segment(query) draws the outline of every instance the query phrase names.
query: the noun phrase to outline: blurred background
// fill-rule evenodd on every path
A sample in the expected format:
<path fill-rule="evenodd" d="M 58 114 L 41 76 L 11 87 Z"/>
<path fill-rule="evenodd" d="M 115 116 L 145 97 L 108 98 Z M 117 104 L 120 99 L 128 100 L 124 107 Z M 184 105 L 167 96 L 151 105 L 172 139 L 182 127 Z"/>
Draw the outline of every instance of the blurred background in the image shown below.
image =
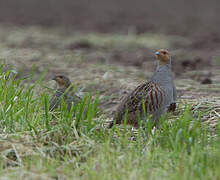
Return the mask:
<path fill-rule="evenodd" d="M 24 25 L 62 26 L 73 28 L 75 30 L 109 32 L 126 32 L 131 28 L 135 28 L 137 33 L 142 33 L 152 31 L 157 31 L 167 33 L 186 35 L 193 35 L 213 33 L 219 34 L 220 21 L 219 17 L 220 13 L 220 2 L 216 0 L 207 1 L 203 0 L 171 0 L 167 1 L 155 0 L 139 0 L 135 1 L 131 0 L 92 0 L 61 0 L 21 0 L 17 1 L 11 0 L 0 0 L 0 21 L 6 23 L 10 23 Z"/>

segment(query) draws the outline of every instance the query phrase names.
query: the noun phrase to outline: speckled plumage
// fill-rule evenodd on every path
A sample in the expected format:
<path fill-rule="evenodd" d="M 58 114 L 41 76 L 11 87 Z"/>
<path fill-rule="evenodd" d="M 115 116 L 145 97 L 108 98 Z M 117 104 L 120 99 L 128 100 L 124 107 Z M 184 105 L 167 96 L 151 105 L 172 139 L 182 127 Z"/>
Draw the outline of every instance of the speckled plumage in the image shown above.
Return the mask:
<path fill-rule="evenodd" d="M 63 98 L 63 99 L 66 104 L 69 111 L 70 111 L 72 104 L 75 103 L 75 104 L 79 103 L 80 99 L 74 92 L 73 87 L 71 87 L 71 83 L 69 79 L 65 76 L 61 75 L 57 75 L 52 79 L 55 80 L 58 86 L 57 90 L 56 91 L 53 95 L 50 101 L 50 103 L 49 110 L 51 111 L 58 108 L 61 103 L 61 99 Z"/>
<path fill-rule="evenodd" d="M 171 69 L 171 61 L 167 51 L 163 50 L 159 50 L 158 52 L 161 52 L 161 56 L 163 52 L 167 55 L 167 59 L 165 59 L 158 57 L 159 61 L 157 68 L 150 81 L 141 84 L 125 97 L 119 105 L 114 115 L 113 122 L 109 125 L 110 129 L 114 123 L 119 124 L 124 120 L 124 116 L 127 112 L 127 121 L 128 123 L 137 127 L 138 125 L 138 114 L 141 120 L 146 120 L 146 115 L 152 115 L 151 120 L 156 125 L 158 121 L 163 113 L 166 112 L 168 107 L 170 111 L 175 111 L 175 104 L 177 99 L 176 90 L 173 80 Z"/>

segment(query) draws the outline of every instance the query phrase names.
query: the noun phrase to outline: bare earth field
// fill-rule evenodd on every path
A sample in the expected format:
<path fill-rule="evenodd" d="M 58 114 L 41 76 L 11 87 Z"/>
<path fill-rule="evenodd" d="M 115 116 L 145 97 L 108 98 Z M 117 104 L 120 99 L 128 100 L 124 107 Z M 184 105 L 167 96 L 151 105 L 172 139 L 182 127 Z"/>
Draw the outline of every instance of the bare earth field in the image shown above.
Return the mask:
<path fill-rule="evenodd" d="M 105 124 L 110 121 L 115 108 L 123 96 L 140 83 L 149 79 L 154 71 L 156 63 L 154 53 L 158 49 L 163 48 L 168 49 L 172 57 L 173 68 L 179 99 L 177 111 L 174 115 L 169 115 L 169 119 L 175 121 L 177 116 L 184 112 L 185 102 L 191 106 L 191 110 L 195 115 L 199 112 L 205 112 L 202 116 L 202 121 L 207 122 L 209 126 L 214 129 L 220 117 L 220 49 L 218 48 L 220 44 L 220 39 L 214 34 L 210 34 L 206 36 L 189 37 L 178 35 L 169 35 L 157 33 L 145 33 L 137 34 L 133 31 L 124 34 L 108 33 L 95 33 L 77 32 L 60 28 L 46 28 L 35 26 L 24 26 L 2 25 L 0 27 L 0 60 L 5 64 L 4 71 L 13 70 L 18 72 L 18 77 L 26 77 L 30 75 L 32 68 L 36 69 L 32 81 L 26 78 L 25 83 L 34 83 L 46 69 L 47 71 L 44 80 L 34 90 L 35 96 L 40 95 L 44 92 L 51 94 L 50 88 L 55 89 L 55 84 L 51 79 L 53 75 L 58 73 L 68 75 L 73 83 L 77 85 L 78 89 L 78 94 L 82 95 L 86 92 L 91 92 L 94 97 L 98 90 L 100 94 L 99 107 L 102 113 L 102 118 Z M 35 167 L 23 168 L 22 162 L 26 157 L 37 156 L 47 157 L 51 153 L 46 153 L 46 146 L 43 142 L 38 142 L 30 135 L 8 133 L 3 131 L 0 134 L 0 154 L 5 157 L 4 160 L 8 164 L 6 168 L 2 168 L 2 177 L 10 179 L 12 172 L 21 179 L 64 179 L 68 179 L 68 176 L 79 178 L 79 177 L 89 179 L 89 176 L 84 176 L 82 172 L 78 172 L 74 175 L 66 171 L 64 165 L 57 165 L 56 175 L 53 176 L 53 171 L 46 168 L 42 170 L 39 160 Z M 53 148 L 56 148 L 56 144 L 52 144 L 49 151 Z M 87 146 L 92 146 L 93 141 Z M 6 153 L 11 153 L 14 152 L 11 156 Z M 132 174 L 126 177 L 132 178 Z M 95 169 L 100 168 L 98 164 Z M 80 149 L 80 145 L 75 147 Z M 156 177 L 152 175 L 152 180 Z"/>

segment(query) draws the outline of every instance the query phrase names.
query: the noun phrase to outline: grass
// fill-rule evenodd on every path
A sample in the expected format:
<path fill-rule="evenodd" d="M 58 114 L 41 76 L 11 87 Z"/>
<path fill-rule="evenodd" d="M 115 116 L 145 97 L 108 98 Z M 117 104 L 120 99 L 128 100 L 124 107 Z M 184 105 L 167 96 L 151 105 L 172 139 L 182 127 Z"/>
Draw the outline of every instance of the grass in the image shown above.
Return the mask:
<path fill-rule="evenodd" d="M 5 73 L 1 70 L 0 75 L 0 104 L 1 108 L 0 117 L 0 177 L 11 179 L 77 179 L 189 179 L 220 179 L 220 125 L 218 121 L 214 129 L 210 128 L 206 122 L 202 121 L 203 113 L 197 111 L 197 117 L 192 114 L 190 106 L 186 105 L 184 110 L 173 120 L 168 120 L 166 116 L 162 118 L 160 128 L 154 131 L 149 130 L 144 132 L 139 128 L 136 132 L 125 124 L 120 126 L 115 126 L 111 129 L 107 129 L 105 125 L 106 120 L 99 109 L 99 92 L 95 95 L 87 94 L 83 97 L 81 103 L 73 106 L 69 113 L 64 102 L 57 112 L 48 112 L 49 98 L 47 92 L 42 92 L 38 97 L 34 89 L 41 84 L 44 75 L 35 83 L 31 85 L 24 84 L 23 80 L 15 78 L 10 70 Z"/>

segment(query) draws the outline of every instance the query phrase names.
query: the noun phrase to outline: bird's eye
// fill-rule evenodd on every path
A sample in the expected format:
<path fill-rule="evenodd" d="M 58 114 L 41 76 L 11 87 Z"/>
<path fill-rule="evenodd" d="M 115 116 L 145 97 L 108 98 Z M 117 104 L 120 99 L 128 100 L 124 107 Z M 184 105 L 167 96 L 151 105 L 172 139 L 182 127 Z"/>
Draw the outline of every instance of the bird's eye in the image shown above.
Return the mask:
<path fill-rule="evenodd" d="M 62 79 L 64 77 L 62 75 L 58 76 L 58 77 Z"/>
<path fill-rule="evenodd" d="M 167 54 L 166 50 L 165 52 L 164 50 L 163 54 Z"/>

